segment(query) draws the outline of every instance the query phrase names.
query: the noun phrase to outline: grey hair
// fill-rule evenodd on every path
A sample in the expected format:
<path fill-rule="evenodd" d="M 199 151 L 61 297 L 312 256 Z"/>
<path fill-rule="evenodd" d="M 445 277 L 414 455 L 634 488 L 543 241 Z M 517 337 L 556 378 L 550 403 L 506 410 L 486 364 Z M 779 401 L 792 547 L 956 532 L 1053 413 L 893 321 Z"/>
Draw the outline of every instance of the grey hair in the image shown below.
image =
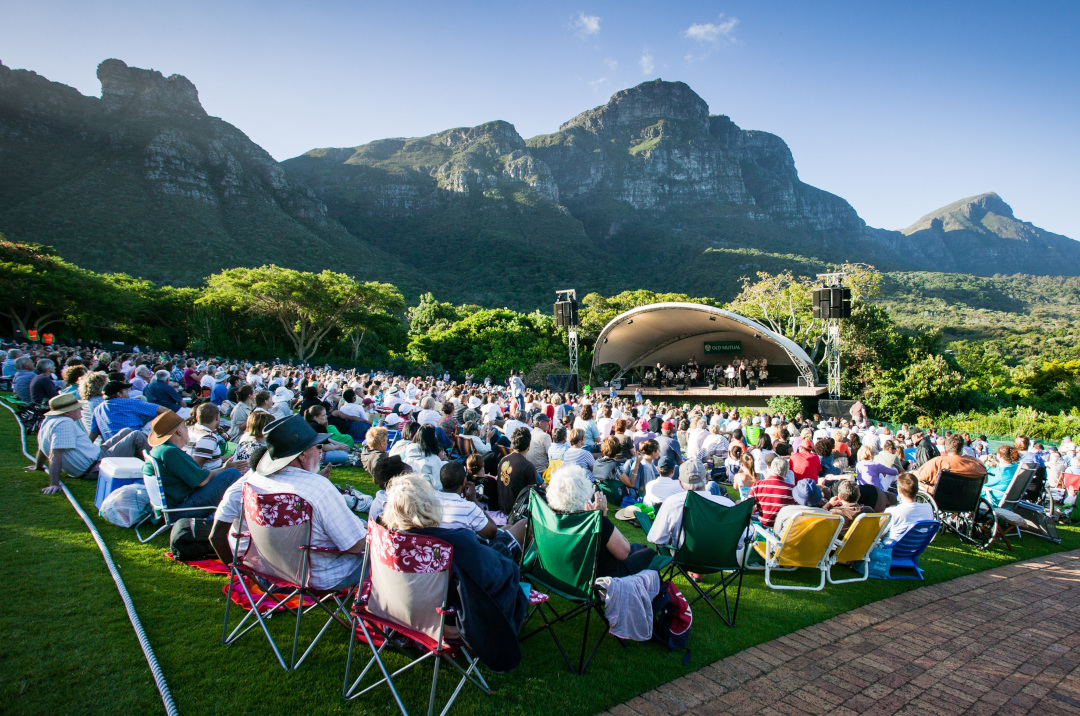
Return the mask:
<path fill-rule="evenodd" d="M 17 349 L 10 349 L 7 353 L 8 358 L 13 359 L 18 359 L 22 355 L 21 350 Z"/>
<path fill-rule="evenodd" d="M 136 375 L 150 375 L 152 374 L 149 368 L 144 364 L 139 367 L 136 371 Z"/>
<path fill-rule="evenodd" d="M 55 368 L 55 363 L 50 359 L 44 358 L 37 361 L 35 368 L 36 372 L 41 373 L 51 373 Z"/>
<path fill-rule="evenodd" d="M 789 469 L 789 464 L 787 458 L 780 456 L 775 456 L 769 465 L 769 474 L 773 476 L 782 477 L 786 476 Z"/>
<path fill-rule="evenodd" d="M 156 379 L 163 381 L 167 381 L 171 375 L 169 371 L 165 370 L 160 370 L 155 373 Z"/>
<path fill-rule="evenodd" d="M 594 489 L 586 471 L 583 467 L 576 465 L 565 465 L 553 472 L 546 494 L 548 503 L 554 510 L 562 512 L 580 512 L 587 509 L 587 504 L 593 497 Z"/>
<path fill-rule="evenodd" d="M 436 401 L 433 397 L 428 396 L 424 398 L 421 402 L 420 407 L 425 410 L 433 408 Z"/>
<path fill-rule="evenodd" d="M 23 356 L 16 361 L 16 368 L 22 370 L 34 370 L 34 362 L 31 358 L 27 356 Z"/>

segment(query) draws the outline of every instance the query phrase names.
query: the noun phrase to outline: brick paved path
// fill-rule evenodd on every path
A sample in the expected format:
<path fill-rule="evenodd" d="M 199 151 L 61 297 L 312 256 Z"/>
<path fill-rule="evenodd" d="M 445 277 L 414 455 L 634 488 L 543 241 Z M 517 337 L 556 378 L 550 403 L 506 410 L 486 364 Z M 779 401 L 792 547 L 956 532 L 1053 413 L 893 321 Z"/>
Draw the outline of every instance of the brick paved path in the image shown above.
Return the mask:
<path fill-rule="evenodd" d="M 859 714 L 1080 714 L 1080 550 L 1076 550 L 1009 565 L 901 594 L 863 607 L 742 652 L 644 694 L 607 712 L 613 716 L 676 714 Z"/>

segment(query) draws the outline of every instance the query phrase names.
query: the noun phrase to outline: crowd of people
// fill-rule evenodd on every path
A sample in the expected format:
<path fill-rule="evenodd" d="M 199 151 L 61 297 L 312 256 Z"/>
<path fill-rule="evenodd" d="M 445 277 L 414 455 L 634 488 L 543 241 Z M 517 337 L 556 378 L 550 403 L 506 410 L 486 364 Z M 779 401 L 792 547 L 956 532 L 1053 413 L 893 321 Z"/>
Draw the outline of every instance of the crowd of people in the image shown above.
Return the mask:
<path fill-rule="evenodd" d="M 928 505 L 916 499 L 920 491 L 933 493 L 939 471 L 986 480 L 985 493 L 998 496 L 1021 464 L 1045 466 L 1052 481 L 1079 464 L 1073 442 L 1047 450 L 1021 437 L 993 452 L 985 438 L 904 425 L 896 431 L 868 420 L 864 411 L 844 419 L 812 415 L 780 415 L 611 397 L 605 399 L 528 389 L 516 372 L 502 385 L 451 382 L 450 376 L 402 377 L 391 373 L 200 358 L 179 355 L 20 346 L 9 350 L 3 368 L 18 398 L 48 405 L 33 469 L 49 472 L 48 493 L 58 491 L 61 475 L 94 480 L 102 458 L 148 456 L 146 472 L 159 471 L 167 507 L 202 508 L 213 521 L 211 543 L 223 562 L 234 559 L 228 536 L 242 512 L 243 485 L 264 493 L 294 492 L 313 506 L 311 544 L 332 550 L 311 555 L 311 582 L 319 588 L 337 589 L 356 584 L 371 520 L 393 530 L 453 532 L 455 548 L 486 565 L 480 585 L 504 610 L 504 619 L 520 622 L 524 607 L 504 586 L 517 580 L 529 529 L 521 508 L 531 490 L 539 490 L 555 513 L 602 512 L 597 577 L 628 577 L 649 568 L 657 551 L 627 539 L 608 516 L 629 520 L 625 506 L 639 503 L 655 512 L 648 543 L 668 546 L 678 539 L 683 503 L 691 490 L 723 506 L 754 499 L 754 520 L 778 533 L 795 513 L 808 510 L 839 514 L 847 527 L 859 514 L 884 511 L 891 515 L 890 534 L 895 539 L 912 523 L 934 517 Z M 378 490 L 373 497 L 328 480 L 336 464 L 361 465 Z"/>

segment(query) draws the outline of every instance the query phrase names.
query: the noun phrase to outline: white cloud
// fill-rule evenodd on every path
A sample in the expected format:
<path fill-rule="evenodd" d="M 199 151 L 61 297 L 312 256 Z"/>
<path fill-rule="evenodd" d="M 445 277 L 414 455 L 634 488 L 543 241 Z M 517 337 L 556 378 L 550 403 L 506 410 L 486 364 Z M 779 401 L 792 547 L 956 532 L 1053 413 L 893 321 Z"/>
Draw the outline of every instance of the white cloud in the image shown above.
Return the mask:
<path fill-rule="evenodd" d="M 583 38 L 595 35 L 599 33 L 601 20 L 600 16 L 587 15 L 583 12 L 579 12 L 578 16 L 572 23 L 573 27 L 577 28 L 578 35 Z"/>
<path fill-rule="evenodd" d="M 654 57 L 647 47 L 643 52 L 639 60 L 639 64 L 644 75 L 652 75 L 655 66 Z"/>
<path fill-rule="evenodd" d="M 613 72 L 617 70 L 619 62 L 616 60 L 608 58 L 602 62 Z"/>
<path fill-rule="evenodd" d="M 587 82 L 587 84 L 593 91 L 598 93 L 602 91 L 604 86 L 609 82 L 608 78 L 602 77 L 597 79 L 593 80 Z"/>
<path fill-rule="evenodd" d="M 733 17 L 725 19 L 722 14 L 715 23 L 692 24 L 684 33 L 684 37 L 703 43 L 714 44 L 721 40 L 734 41 L 733 32 L 738 23 L 738 19 Z"/>

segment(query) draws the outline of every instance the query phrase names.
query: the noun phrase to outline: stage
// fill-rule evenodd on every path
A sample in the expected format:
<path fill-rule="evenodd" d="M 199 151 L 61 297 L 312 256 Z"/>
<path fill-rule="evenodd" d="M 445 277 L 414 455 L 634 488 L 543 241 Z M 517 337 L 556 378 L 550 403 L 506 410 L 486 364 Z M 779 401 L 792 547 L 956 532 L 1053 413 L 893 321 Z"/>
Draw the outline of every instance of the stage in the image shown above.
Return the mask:
<path fill-rule="evenodd" d="M 725 403 L 735 407 L 734 402 L 746 407 L 764 406 L 769 398 L 775 396 L 789 396 L 803 398 L 816 398 L 827 397 L 828 391 L 827 386 L 800 386 L 796 384 L 772 384 L 754 389 L 719 387 L 715 390 L 705 386 L 687 387 L 681 390 L 675 387 L 659 388 L 633 384 L 616 391 L 618 396 L 633 398 L 638 389 L 645 398 L 654 402 L 689 401 L 697 403 Z M 610 395 L 610 388 L 599 388 L 606 395 Z"/>

